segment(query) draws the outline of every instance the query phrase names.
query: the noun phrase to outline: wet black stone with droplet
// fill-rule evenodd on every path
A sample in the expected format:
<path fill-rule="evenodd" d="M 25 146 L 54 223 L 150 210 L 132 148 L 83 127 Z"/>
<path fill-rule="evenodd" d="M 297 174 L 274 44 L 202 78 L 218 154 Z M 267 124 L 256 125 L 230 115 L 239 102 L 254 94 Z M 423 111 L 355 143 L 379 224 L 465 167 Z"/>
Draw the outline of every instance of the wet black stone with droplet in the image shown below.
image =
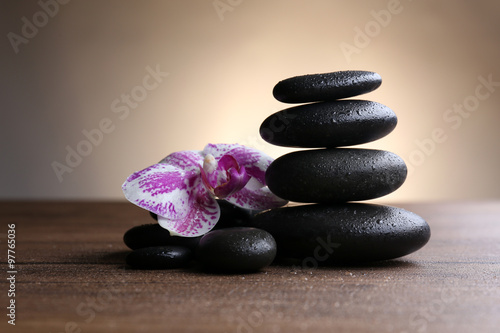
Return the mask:
<path fill-rule="evenodd" d="M 168 230 L 161 227 L 157 222 L 153 224 L 146 224 L 134 227 L 128 230 L 124 235 L 123 239 L 125 244 L 133 250 L 148 247 L 174 245 L 187 247 L 193 249 L 197 246 L 201 237 L 189 237 L 171 236 Z"/>
<path fill-rule="evenodd" d="M 282 102 L 291 103 L 302 103 L 320 101 L 327 101 L 360 95 L 374 90 L 380 86 L 382 82 L 381 76 L 377 73 L 366 71 L 339 71 L 337 72 L 305 75 L 293 77 L 283 80 L 276 84 L 273 90 L 273 94 L 276 99 Z"/>
<path fill-rule="evenodd" d="M 128 254 L 126 258 L 126 263 L 134 268 L 143 269 L 170 269 L 184 267 L 193 259 L 193 253 L 189 248 L 180 246 L 157 246 L 151 247 L 137 249 Z"/>
<path fill-rule="evenodd" d="M 334 148 L 299 151 L 286 154 L 273 161 L 266 171 L 266 182 L 270 190 L 279 197 L 291 201 L 311 203 L 324 203 L 353 201 L 373 199 L 393 192 L 403 184 L 406 178 L 407 170 L 405 163 L 400 157 L 393 153 L 380 150 L 345 148 Z"/>
<path fill-rule="evenodd" d="M 273 237 L 267 232 L 263 230 L 255 228 L 236 227 L 216 230 L 210 232 L 203 236 L 196 251 L 196 258 L 209 270 L 224 271 L 229 272 L 252 271 L 256 271 L 272 263 L 277 252 L 276 243 Z"/>
<path fill-rule="evenodd" d="M 311 148 L 347 146 L 365 143 L 379 139 L 390 133 L 397 124 L 396 114 L 388 107 L 379 103 L 361 100 L 343 100 L 339 101 L 314 103 L 297 106 L 280 111 L 270 116 L 261 124 L 260 133 L 263 139 L 272 144 L 282 146 Z"/>
<path fill-rule="evenodd" d="M 272 234 L 277 243 L 279 256 L 302 259 L 303 266 L 311 268 L 317 265 L 344 262 L 361 262 L 383 260 L 397 258 L 411 253 L 418 250 L 426 244 L 430 237 L 430 228 L 426 221 L 416 214 L 400 208 L 378 205 L 358 203 L 346 203 L 330 205 L 318 204 L 279 208 L 257 214 L 253 221 L 254 226 L 265 230 Z"/>

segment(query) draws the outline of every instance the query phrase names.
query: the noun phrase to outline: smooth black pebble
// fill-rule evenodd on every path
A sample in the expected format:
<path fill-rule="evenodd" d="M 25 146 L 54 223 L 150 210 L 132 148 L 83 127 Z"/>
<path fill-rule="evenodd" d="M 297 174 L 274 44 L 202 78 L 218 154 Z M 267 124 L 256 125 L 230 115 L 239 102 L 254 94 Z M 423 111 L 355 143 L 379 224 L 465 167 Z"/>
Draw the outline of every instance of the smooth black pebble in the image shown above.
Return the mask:
<path fill-rule="evenodd" d="M 345 148 L 335 148 L 331 149 L 323 149 L 299 151 L 286 154 L 273 161 L 266 171 L 266 182 L 270 190 L 279 197 L 292 201 L 310 203 L 330 203 L 373 199 L 393 192 L 403 184 L 406 178 L 407 170 L 405 163 L 400 157 L 393 153 L 380 150 Z"/>
<path fill-rule="evenodd" d="M 370 142 L 382 138 L 391 132 L 397 126 L 397 118 L 395 113 L 388 107 L 379 103 L 361 100 L 342 100 L 340 101 L 313 103 L 290 108 L 275 113 L 267 118 L 260 126 L 260 134 L 264 140 L 272 144 L 281 146 L 313 148 L 347 146 Z"/>
<path fill-rule="evenodd" d="M 232 228 L 221 229 L 212 231 L 203 236 L 196 251 L 196 257 L 202 263 L 205 268 L 209 270 L 231 272 L 256 271 L 271 264 L 275 257 L 277 252 L 276 243 L 273 237 L 267 232 L 263 230 L 255 228 L 236 227 Z"/>
<path fill-rule="evenodd" d="M 317 204 L 273 209 L 256 215 L 253 221 L 254 226 L 266 230 L 273 235 L 277 243 L 279 256 L 302 259 L 305 267 L 313 268 L 317 265 L 346 262 L 362 262 L 383 260 L 397 258 L 411 253 L 423 247 L 428 241 L 430 237 L 430 228 L 426 221 L 416 214 L 400 208 L 378 205 L 358 203 L 343 203 L 345 204 L 327 205 Z"/>
<path fill-rule="evenodd" d="M 150 247 L 137 249 L 128 254 L 126 258 L 126 263 L 134 268 L 143 269 L 170 269 L 184 267 L 190 262 L 193 257 L 193 253 L 189 248 L 180 246 L 156 246 L 154 247 Z"/>
<path fill-rule="evenodd" d="M 171 236 L 168 230 L 161 227 L 157 222 L 153 224 L 147 224 L 133 227 L 124 234 L 123 240 L 126 245 L 133 250 L 142 248 L 158 246 L 164 246 L 171 245 L 189 247 L 187 248 L 193 249 L 197 246 L 201 237 L 189 237 Z"/>
<path fill-rule="evenodd" d="M 374 72 L 364 71 L 339 71 L 337 72 L 305 75 L 293 77 L 283 80 L 276 84 L 273 90 L 273 94 L 276 99 L 282 102 L 289 103 L 302 103 L 320 101 L 327 101 L 356 96 L 373 91 L 381 85 L 382 79 L 380 75 Z"/>

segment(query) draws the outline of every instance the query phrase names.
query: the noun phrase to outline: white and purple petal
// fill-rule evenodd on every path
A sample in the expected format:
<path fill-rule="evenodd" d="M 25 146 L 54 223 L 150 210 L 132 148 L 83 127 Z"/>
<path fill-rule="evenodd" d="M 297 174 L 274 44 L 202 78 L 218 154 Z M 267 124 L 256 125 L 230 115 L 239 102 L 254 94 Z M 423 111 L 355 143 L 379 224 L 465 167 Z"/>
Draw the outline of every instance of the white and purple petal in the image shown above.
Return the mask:
<path fill-rule="evenodd" d="M 143 170 L 136 172 L 129 176 L 122 186 L 125 197 L 131 202 L 158 215 L 171 219 L 179 219 L 188 215 L 191 209 L 189 202 L 192 194 L 200 185 L 199 178 L 199 170 L 187 172 L 174 166 L 166 164 L 156 164 Z"/>
<path fill-rule="evenodd" d="M 218 161 L 224 155 L 228 152 L 236 148 L 244 148 L 244 146 L 237 144 L 207 144 L 204 148 L 202 154 L 205 156 L 209 154 L 213 156 Z"/>
<path fill-rule="evenodd" d="M 179 169 L 186 171 L 197 171 L 199 167 L 203 164 L 204 154 L 200 151 L 191 150 L 193 151 L 183 151 L 175 152 L 169 155 L 162 159 L 159 163 L 171 165 Z"/>
<path fill-rule="evenodd" d="M 220 208 L 214 197 L 203 187 L 198 186 L 196 192 L 190 198 L 190 209 L 187 215 L 179 219 L 171 219 L 158 215 L 158 223 L 164 228 L 170 231 L 171 235 L 175 235 L 185 237 L 195 237 L 203 235 L 210 231 L 217 223 L 220 217 Z"/>

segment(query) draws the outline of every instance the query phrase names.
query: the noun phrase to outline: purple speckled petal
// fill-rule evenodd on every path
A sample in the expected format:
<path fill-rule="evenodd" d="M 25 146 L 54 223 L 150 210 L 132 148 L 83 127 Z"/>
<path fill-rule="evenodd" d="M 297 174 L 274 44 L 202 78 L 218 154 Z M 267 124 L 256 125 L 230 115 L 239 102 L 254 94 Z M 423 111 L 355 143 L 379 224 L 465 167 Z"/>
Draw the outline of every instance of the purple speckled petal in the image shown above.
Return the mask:
<path fill-rule="evenodd" d="M 220 217 L 220 209 L 218 204 L 216 201 L 208 192 L 204 187 L 197 187 L 198 191 L 190 199 L 190 210 L 187 215 L 180 219 L 169 219 L 163 216 L 158 215 L 158 223 L 164 228 L 170 231 L 171 234 L 186 237 L 195 237 L 200 236 L 210 231 L 217 223 Z"/>
<path fill-rule="evenodd" d="M 211 154 L 217 161 L 224 155 L 228 152 L 236 148 L 245 148 L 244 146 L 237 144 L 207 144 L 204 149 L 203 151 L 203 155 Z"/>
<path fill-rule="evenodd" d="M 182 170 L 187 171 L 197 171 L 199 167 L 203 164 L 203 155 L 201 151 L 196 151 L 185 151 L 175 152 L 162 159 L 159 163 L 163 164 L 167 164 L 175 167 Z"/>
<path fill-rule="evenodd" d="M 185 217 L 193 209 L 190 206 L 190 198 L 192 193 L 199 187 L 203 188 L 200 181 L 199 169 L 187 172 L 171 165 L 165 164 L 156 164 L 141 171 L 135 173 L 128 177 L 122 186 L 125 197 L 131 202 L 158 215 L 171 219 L 179 219 Z"/>
<path fill-rule="evenodd" d="M 258 182 L 254 179 L 251 179 L 245 188 L 226 197 L 225 200 L 237 206 L 248 209 L 252 209 L 259 210 L 275 208 L 280 207 L 285 205 L 289 202 L 282 199 L 273 194 L 268 188 L 267 186 L 262 186 L 262 184 Z"/>

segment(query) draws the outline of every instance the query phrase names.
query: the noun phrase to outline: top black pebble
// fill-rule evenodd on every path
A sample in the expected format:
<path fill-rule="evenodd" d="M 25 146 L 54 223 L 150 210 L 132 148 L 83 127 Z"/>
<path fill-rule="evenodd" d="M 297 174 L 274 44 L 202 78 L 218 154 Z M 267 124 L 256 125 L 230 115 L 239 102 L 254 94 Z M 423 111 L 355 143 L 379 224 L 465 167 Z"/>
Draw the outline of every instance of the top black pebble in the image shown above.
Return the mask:
<path fill-rule="evenodd" d="M 377 89 L 382 84 L 382 79 L 380 75 L 374 72 L 364 71 L 340 71 L 336 72 L 319 74 L 312 74 L 293 77 L 281 81 L 274 87 L 273 92 L 274 97 L 281 102 L 290 103 L 301 103 L 321 101 L 328 101 L 361 95 Z"/>

